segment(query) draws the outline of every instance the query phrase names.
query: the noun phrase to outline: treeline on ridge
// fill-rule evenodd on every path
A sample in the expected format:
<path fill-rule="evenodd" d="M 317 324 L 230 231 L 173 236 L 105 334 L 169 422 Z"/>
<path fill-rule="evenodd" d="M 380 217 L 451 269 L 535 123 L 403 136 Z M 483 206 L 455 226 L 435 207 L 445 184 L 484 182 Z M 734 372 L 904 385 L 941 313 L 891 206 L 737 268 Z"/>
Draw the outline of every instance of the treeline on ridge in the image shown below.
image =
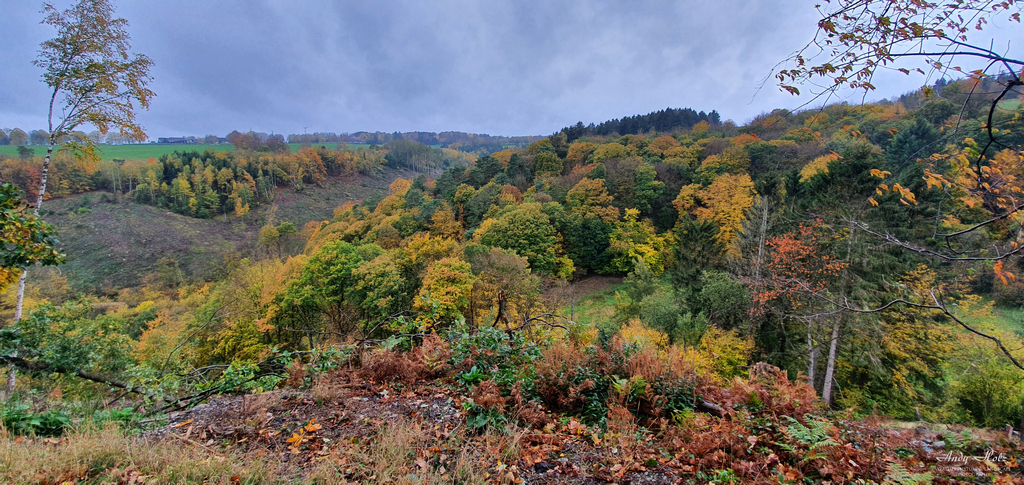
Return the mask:
<path fill-rule="evenodd" d="M 470 155 L 455 150 L 434 148 L 418 143 L 399 140 L 380 146 L 330 149 L 324 146 L 301 148 L 298 152 L 242 149 L 233 152 L 193 151 L 182 150 L 150 160 L 103 160 L 84 154 L 58 151 L 52 161 L 46 198 L 61 197 L 103 188 L 131 197 L 139 202 L 165 208 L 181 214 L 202 218 L 223 214 L 245 215 L 251 208 L 273 201 L 276 187 L 289 187 L 299 192 L 309 185 L 322 185 L 332 178 L 379 174 L 384 167 L 402 168 L 426 172 L 442 170 L 450 164 L 471 164 Z M 17 185 L 31 198 L 35 198 L 43 162 L 38 158 L 0 158 L 0 177 Z"/>
<path fill-rule="evenodd" d="M 666 133 L 674 131 L 690 129 L 695 125 L 703 121 L 715 126 L 721 123 L 720 115 L 714 110 L 709 113 L 697 112 L 690 108 L 679 109 L 667 108 L 666 109 L 644 115 L 627 116 L 620 119 L 609 120 L 596 125 L 591 123 L 585 127 L 581 121 L 574 125 L 563 128 L 560 132 L 566 135 L 567 142 L 571 143 L 580 137 L 588 135 L 592 136 L 625 135 L 659 132 Z"/>

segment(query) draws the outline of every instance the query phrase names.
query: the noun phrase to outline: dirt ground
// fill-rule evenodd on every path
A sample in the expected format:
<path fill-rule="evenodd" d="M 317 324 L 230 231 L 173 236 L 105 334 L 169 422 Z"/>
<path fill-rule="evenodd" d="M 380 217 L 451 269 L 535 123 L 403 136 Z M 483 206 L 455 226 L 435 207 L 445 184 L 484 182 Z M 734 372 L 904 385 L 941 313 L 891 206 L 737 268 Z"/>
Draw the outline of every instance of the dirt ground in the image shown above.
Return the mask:
<path fill-rule="evenodd" d="M 688 443 L 668 448 L 655 429 L 635 428 L 630 432 L 601 434 L 569 417 L 553 416 L 541 430 L 512 422 L 502 431 L 475 432 L 467 428 L 465 405 L 473 401 L 458 392 L 459 385 L 449 379 L 417 382 L 413 385 L 380 385 L 361 379 L 355 371 L 336 371 L 306 391 L 288 389 L 253 395 L 220 398 L 171 416 L 167 425 L 148 433 L 154 439 L 172 439 L 214 452 L 227 449 L 268 460 L 277 460 L 300 473 L 325 462 L 333 464 L 338 474 L 355 484 L 380 480 L 379 473 L 367 471 L 380 457 L 372 453 L 399 431 L 412 430 L 413 436 L 399 445 L 407 448 L 408 464 L 395 464 L 409 483 L 426 482 L 428 473 L 433 481 L 455 467 L 471 465 L 478 468 L 489 483 L 553 483 L 557 484 L 636 483 L 641 484 L 707 483 L 709 475 L 696 475 L 704 458 L 687 452 Z M 877 437 L 885 443 L 881 467 L 903 456 L 909 466 L 925 466 L 941 461 L 945 428 L 941 426 L 870 421 L 857 423 L 849 429 Z M 935 483 L 1024 483 L 1017 464 L 1024 456 L 1010 455 L 996 465 L 1012 467 L 1007 475 L 976 476 L 976 480 L 938 474 Z M 1021 449 L 990 434 L 1000 452 Z M 785 466 L 771 453 L 763 466 Z M 713 428 L 729 429 L 729 422 L 708 424 Z"/>

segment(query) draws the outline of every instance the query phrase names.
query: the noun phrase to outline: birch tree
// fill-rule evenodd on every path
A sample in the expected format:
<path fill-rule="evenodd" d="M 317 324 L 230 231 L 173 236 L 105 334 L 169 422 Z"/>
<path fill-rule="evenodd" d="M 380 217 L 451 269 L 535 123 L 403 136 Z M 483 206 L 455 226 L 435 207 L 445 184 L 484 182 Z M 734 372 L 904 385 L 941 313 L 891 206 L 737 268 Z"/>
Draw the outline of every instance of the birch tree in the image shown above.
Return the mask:
<path fill-rule="evenodd" d="M 110 0 L 81 0 L 71 8 L 61 11 L 49 3 L 43 4 L 44 23 L 56 29 L 56 36 L 42 43 L 35 65 L 43 70 L 42 80 L 50 90 L 47 118 L 49 139 L 33 213 L 37 217 L 46 191 L 49 166 L 56 145 L 92 152 L 92 140 L 87 138 L 65 143 L 72 132 L 89 125 L 103 135 L 114 129 L 125 139 L 142 141 L 147 137 L 135 117 L 136 109 L 147 109 L 154 94 L 147 86 L 151 78 L 149 71 L 153 63 L 146 55 L 132 53 L 126 19 L 114 18 L 114 6 Z M 19 279 L 14 321 L 18 322 L 22 317 L 27 270 L 23 270 Z M 14 386 L 14 369 L 7 378 L 9 392 Z"/>
<path fill-rule="evenodd" d="M 42 80 L 50 89 L 47 117 L 49 138 L 33 214 L 38 216 L 47 186 L 48 170 L 55 146 L 85 144 L 85 151 L 92 151 L 92 140 L 86 139 L 67 144 L 62 141 L 73 131 L 89 125 L 104 135 L 114 128 L 123 138 L 141 141 L 147 137 L 135 117 L 136 109 L 147 109 L 154 94 L 147 86 L 151 79 L 149 71 L 153 63 L 146 55 L 132 54 L 126 19 L 114 18 L 114 7 L 110 0 L 80 0 L 75 6 L 62 11 L 47 2 L 42 11 L 45 16 L 42 23 L 54 27 L 58 33 L 55 37 L 42 43 L 35 65 L 43 70 Z M 15 321 L 21 320 L 27 270 L 19 278 Z"/>

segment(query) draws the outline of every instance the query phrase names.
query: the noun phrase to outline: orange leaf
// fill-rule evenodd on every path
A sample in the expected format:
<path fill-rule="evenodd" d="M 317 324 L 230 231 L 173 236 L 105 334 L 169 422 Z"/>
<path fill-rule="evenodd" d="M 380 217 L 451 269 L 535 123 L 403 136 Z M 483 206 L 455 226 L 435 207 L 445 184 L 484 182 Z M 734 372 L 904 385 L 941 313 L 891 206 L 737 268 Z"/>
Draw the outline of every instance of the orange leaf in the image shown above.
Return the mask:
<path fill-rule="evenodd" d="M 318 424 L 315 423 L 316 419 L 317 418 L 313 418 L 304 428 L 305 432 L 313 433 L 321 429 L 322 429 L 322 425 Z"/>

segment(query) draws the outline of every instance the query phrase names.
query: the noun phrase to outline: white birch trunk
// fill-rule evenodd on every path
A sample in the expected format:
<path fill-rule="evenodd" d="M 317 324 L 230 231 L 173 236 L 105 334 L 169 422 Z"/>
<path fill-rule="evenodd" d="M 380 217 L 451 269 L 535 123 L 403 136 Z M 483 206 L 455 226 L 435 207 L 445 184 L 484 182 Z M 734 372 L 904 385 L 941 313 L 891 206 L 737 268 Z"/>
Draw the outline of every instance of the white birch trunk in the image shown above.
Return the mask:
<path fill-rule="evenodd" d="M 832 384 L 836 358 L 840 327 L 840 319 L 834 320 L 832 332 L 826 370 L 824 378 L 822 394 L 822 399 L 827 405 L 831 404 L 832 392 Z"/>
<path fill-rule="evenodd" d="M 40 184 L 36 202 L 33 213 L 37 217 L 38 217 L 46 187 L 48 176 L 48 171 L 54 145 L 52 138 L 44 159 L 43 168 L 41 174 Z M 27 277 L 27 268 L 24 268 L 19 278 L 14 320 L 16 324 L 22 318 L 25 288 Z M 7 378 L 6 391 L 8 396 L 13 394 L 16 382 L 16 372 L 13 366 L 9 370 Z"/>

